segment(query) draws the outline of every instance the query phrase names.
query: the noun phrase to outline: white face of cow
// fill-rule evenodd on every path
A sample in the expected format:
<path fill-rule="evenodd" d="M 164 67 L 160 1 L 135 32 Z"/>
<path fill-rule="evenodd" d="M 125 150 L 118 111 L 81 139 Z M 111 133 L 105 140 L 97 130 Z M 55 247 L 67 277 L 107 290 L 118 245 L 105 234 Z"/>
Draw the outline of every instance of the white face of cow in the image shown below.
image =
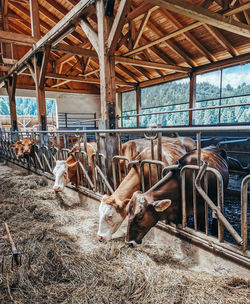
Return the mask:
<path fill-rule="evenodd" d="M 107 197 L 105 194 L 100 204 L 99 209 L 99 224 L 98 235 L 99 241 L 104 242 L 110 241 L 112 237 L 112 233 L 113 235 L 118 229 L 126 216 L 125 212 L 125 216 L 122 216 L 123 213 L 119 213 L 113 205 L 105 203 L 104 201 Z"/>
<path fill-rule="evenodd" d="M 65 186 L 67 185 L 68 181 L 68 168 L 65 160 L 57 160 L 56 163 L 56 165 L 53 171 L 53 173 L 55 177 L 55 182 L 53 188 L 55 192 L 62 192 Z"/>

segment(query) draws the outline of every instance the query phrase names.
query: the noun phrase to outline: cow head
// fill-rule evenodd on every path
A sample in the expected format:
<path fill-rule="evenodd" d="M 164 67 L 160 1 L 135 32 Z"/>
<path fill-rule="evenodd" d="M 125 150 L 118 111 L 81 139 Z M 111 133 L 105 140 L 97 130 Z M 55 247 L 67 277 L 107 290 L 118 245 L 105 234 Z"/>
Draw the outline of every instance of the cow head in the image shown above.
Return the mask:
<path fill-rule="evenodd" d="M 141 244 L 143 238 L 152 227 L 156 225 L 156 224 L 160 218 L 159 213 L 163 212 L 170 207 L 171 203 L 171 199 L 164 199 L 159 201 L 151 202 L 149 198 L 144 194 L 137 190 L 133 195 L 128 205 L 127 211 L 129 217 L 127 230 L 126 243 L 132 246 L 137 244 Z"/>
<path fill-rule="evenodd" d="M 55 192 L 62 192 L 65 186 L 67 185 L 68 181 L 68 167 L 65 160 L 57 160 L 56 163 L 56 165 L 53 171 L 53 173 L 55 177 L 55 182 L 53 188 Z"/>
<path fill-rule="evenodd" d="M 24 138 L 22 140 L 23 149 L 23 153 L 26 155 L 28 155 L 32 152 L 33 148 L 35 142 L 34 139 L 32 139 L 28 137 Z"/>
<path fill-rule="evenodd" d="M 118 229 L 122 223 L 126 216 L 126 206 L 130 199 L 126 199 L 125 201 L 117 203 L 116 199 L 112 196 L 104 195 L 101 201 L 99 208 L 99 224 L 98 235 L 99 241 L 104 242 L 110 241 L 112 237 L 112 236 Z"/>
<path fill-rule="evenodd" d="M 23 146 L 22 141 L 18 141 L 14 144 L 12 144 L 9 146 L 11 149 L 15 149 L 15 153 L 17 157 L 18 158 L 22 158 L 24 157 Z"/>

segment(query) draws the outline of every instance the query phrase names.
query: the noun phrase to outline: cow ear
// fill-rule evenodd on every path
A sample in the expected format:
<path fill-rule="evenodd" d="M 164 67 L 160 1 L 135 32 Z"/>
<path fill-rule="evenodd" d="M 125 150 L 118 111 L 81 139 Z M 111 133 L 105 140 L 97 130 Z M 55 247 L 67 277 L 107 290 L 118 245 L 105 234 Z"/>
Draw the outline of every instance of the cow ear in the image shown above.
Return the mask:
<path fill-rule="evenodd" d="M 22 144 L 22 141 L 17 141 L 16 144 Z"/>
<path fill-rule="evenodd" d="M 15 148 L 16 144 L 10 144 L 9 147 L 10 148 L 12 149 Z"/>
<path fill-rule="evenodd" d="M 158 212 L 162 212 L 166 210 L 166 209 L 170 207 L 171 203 L 171 200 L 169 199 L 164 199 L 166 200 L 155 201 L 153 205 L 156 211 Z"/>

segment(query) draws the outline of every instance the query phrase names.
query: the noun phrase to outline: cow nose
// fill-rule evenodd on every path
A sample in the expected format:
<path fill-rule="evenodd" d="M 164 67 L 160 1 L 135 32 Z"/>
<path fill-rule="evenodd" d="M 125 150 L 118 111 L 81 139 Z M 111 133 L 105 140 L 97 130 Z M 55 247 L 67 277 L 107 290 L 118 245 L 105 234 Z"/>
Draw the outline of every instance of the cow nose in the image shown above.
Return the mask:
<path fill-rule="evenodd" d="M 101 236 L 98 236 L 99 242 L 106 242 L 105 238 Z"/>
<path fill-rule="evenodd" d="M 61 187 L 53 187 L 54 191 L 57 192 L 62 192 L 62 191 Z"/>

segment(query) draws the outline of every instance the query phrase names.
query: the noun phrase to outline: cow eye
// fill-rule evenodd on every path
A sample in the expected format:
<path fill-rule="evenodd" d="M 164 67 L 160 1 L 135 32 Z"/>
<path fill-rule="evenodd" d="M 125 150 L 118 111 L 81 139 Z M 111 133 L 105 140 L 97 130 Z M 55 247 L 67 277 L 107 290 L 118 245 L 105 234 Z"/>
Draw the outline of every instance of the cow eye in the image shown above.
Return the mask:
<path fill-rule="evenodd" d="M 138 214 L 137 218 L 140 222 L 144 217 L 144 214 L 143 213 L 139 213 L 141 214 Z"/>

